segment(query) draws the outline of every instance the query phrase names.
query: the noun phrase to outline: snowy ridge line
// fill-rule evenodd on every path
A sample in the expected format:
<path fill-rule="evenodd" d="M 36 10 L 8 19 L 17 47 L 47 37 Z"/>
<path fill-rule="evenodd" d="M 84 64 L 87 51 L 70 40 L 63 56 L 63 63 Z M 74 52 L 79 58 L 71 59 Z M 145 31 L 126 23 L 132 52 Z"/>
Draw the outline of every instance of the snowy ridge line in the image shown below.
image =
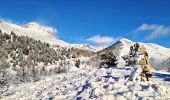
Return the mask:
<path fill-rule="evenodd" d="M 47 27 L 39 24 L 38 23 L 34 23 L 34 25 L 32 26 L 30 26 L 31 24 L 29 25 L 28 23 L 27 25 L 31 27 L 24 27 L 24 24 L 23 26 L 14 24 L 9 22 L 3 21 L 5 20 L 0 20 L 0 30 L 4 33 L 5 31 L 8 35 L 9 34 L 13 31 L 15 33 L 20 36 L 27 36 L 34 39 L 49 43 L 49 44 L 54 45 L 58 45 L 62 47 L 69 47 L 69 44 L 61 40 L 57 39 L 55 39 L 57 38 L 53 35 L 55 31 L 53 31 L 51 27 Z M 35 28 L 34 26 L 35 24 Z"/>
<path fill-rule="evenodd" d="M 126 56 L 129 52 L 130 51 L 130 47 L 134 45 L 135 43 L 139 43 L 139 45 L 143 45 L 147 50 L 149 56 L 149 60 L 150 58 L 154 59 L 154 62 L 152 63 L 156 64 L 155 67 L 156 68 L 161 70 L 158 65 L 161 65 L 159 64 L 170 57 L 170 48 L 168 48 L 152 43 L 146 43 L 138 42 L 134 42 L 125 38 L 120 39 L 118 42 L 117 42 L 109 47 L 107 49 L 115 51 L 116 49 L 120 49 L 116 52 L 120 52 L 117 54 L 118 58 L 118 65 L 119 67 L 124 66 L 125 66 L 125 63 L 123 59 L 122 60 L 122 56 Z"/>
<path fill-rule="evenodd" d="M 4 34 L 4 32 L 8 34 L 9 34 L 13 31 L 15 33 L 20 36 L 27 36 L 31 38 L 34 38 L 35 40 L 39 40 L 43 42 L 49 43 L 51 45 L 55 46 L 55 45 L 66 48 L 72 48 L 72 47 L 87 51 L 94 51 L 92 52 L 98 51 L 104 48 L 100 47 L 100 48 L 97 47 L 85 44 L 71 44 L 59 39 L 56 36 L 55 38 L 55 33 L 57 33 L 57 30 L 52 27 L 51 27 L 37 23 L 38 22 L 31 22 L 24 25 L 20 25 L 2 20 L 0 18 L 0 29 Z"/>

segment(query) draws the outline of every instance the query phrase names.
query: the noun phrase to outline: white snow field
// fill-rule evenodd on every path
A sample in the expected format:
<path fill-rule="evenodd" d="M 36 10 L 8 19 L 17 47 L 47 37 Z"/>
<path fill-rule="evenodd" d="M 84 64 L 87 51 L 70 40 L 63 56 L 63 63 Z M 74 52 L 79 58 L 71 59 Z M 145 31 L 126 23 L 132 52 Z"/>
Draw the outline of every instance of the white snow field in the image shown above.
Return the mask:
<path fill-rule="evenodd" d="M 169 100 L 170 98 L 170 73 L 165 72 L 153 71 L 153 79 L 152 81 L 148 81 L 142 82 L 140 80 L 132 82 L 133 81 L 128 81 L 129 75 L 132 69 L 123 67 L 105 69 L 107 68 L 99 68 L 92 66 L 85 67 L 81 68 L 76 68 L 72 66 L 74 70 L 70 70 L 66 73 L 45 77 L 45 78 L 37 82 L 21 84 L 17 86 L 11 85 L 8 91 L 8 96 L 4 96 L 1 100 L 88 100 L 86 99 L 95 100 L 147 100 L 145 99 L 154 100 Z"/>

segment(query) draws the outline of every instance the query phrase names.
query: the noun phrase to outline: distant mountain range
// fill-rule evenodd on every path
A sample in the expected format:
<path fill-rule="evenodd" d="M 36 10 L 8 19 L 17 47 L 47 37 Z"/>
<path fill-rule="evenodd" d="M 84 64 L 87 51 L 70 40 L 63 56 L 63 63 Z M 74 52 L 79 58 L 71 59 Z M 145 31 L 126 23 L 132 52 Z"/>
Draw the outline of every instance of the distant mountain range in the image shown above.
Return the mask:
<path fill-rule="evenodd" d="M 63 47 L 69 49 L 67 48 L 72 48 L 79 49 L 79 50 L 81 53 L 80 49 L 84 51 L 96 52 L 98 54 L 104 53 L 105 51 L 109 50 L 113 51 L 119 60 L 118 59 L 119 64 L 117 65 L 121 66 L 125 65 L 124 64 L 122 57 L 123 56 L 128 54 L 130 49 L 131 48 L 129 47 L 135 43 L 137 43 L 130 40 L 123 38 L 118 41 L 112 45 L 108 47 L 104 47 L 96 48 L 96 47 L 85 44 L 70 44 L 62 40 L 58 39 L 54 36 L 56 30 L 53 29 L 53 28 L 41 25 L 35 22 L 31 22 L 27 24 L 20 26 L 22 25 L 18 25 L 1 20 L 0 23 L 0 29 L 2 32 L 11 33 L 11 31 L 12 31 L 18 35 L 21 35 L 30 37 L 37 40 L 42 40 L 40 41 L 46 42 L 54 46 L 56 45 L 57 46 Z M 156 44 L 150 43 L 145 43 L 137 42 L 141 45 L 143 45 L 146 47 L 149 54 L 149 58 L 154 58 L 156 62 L 160 62 L 164 59 L 168 59 L 166 58 L 170 57 L 170 48 L 166 48 L 162 46 Z"/>

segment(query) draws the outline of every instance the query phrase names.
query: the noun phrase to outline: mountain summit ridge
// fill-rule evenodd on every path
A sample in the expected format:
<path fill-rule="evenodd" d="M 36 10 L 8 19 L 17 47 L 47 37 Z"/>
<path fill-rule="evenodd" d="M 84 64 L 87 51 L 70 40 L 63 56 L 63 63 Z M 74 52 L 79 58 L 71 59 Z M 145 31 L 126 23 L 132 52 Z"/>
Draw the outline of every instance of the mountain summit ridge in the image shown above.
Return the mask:
<path fill-rule="evenodd" d="M 64 40 L 57 39 L 54 35 L 55 30 L 53 28 L 41 25 L 35 22 L 33 22 L 26 24 L 22 26 L 23 25 L 19 25 L 12 23 L 2 20 L 0 22 L 0 29 L 3 33 L 6 32 L 8 34 L 12 33 L 10 32 L 12 31 L 18 35 L 22 36 L 20 35 L 27 36 L 33 38 L 37 40 L 40 40 L 44 42 L 50 43 L 52 45 L 58 45 L 62 47 L 67 47 L 69 44 L 68 43 L 63 41 Z"/>
<path fill-rule="evenodd" d="M 51 27 L 50 27 L 43 25 L 40 24 L 36 22 L 29 22 L 29 23 L 22 25 L 22 27 L 31 29 L 35 30 L 49 33 L 49 34 L 54 36 L 57 31 L 57 30 Z"/>
<path fill-rule="evenodd" d="M 98 48 L 94 46 L 82 44 L 70 44 L 62 40 L 58 39 L 55 36 L 55 32 L 56 34 L 57 30 L 51 27 L 50 27 L 43 25 L 40 24 L 36 22 L 31 22 L 23 25 L 19 25 L 9 22 L 8 22 L 4 20 L 0 20 L 0 30 L 9 34 L 10 34 L 12 30 L 14 32 L 18 35 L 21 35 L 30 37 L 36 39 L 36 40 L 40 40 L 44 42 L 50 43 L 52 45 L 60 45 L 58 46 L 69 48 L 73 47 L 78 48 L 83 50 L 85 49 L 89 51 L 93 51 L 96 52 L 104 50 L 105 48 L 116 47 L 114 46 L 124 45 L 125 49 L 126 48 L 130 47 L 130 45 L 134 44 L 135 42 L 126 38 L 122 38 L 120 39 L 115 43 L 107 47 Z M 138 43 L 145 46 L 149 49 L 158 49 L 159 51 L 169 51 L 170 49 L 154 43 L 146 43 L 138 42 L 136 43 Z M 129 49 L 125 50 L 128 51 L 128 50 Z M 126 51 L 125 53 L 127 53 Z M 165 52 L 167 53 L 169 52 Z"/>
<path fill-rule="evenodd" d="M 144 45 L 142 46 L 146 47 L 147 51 L 149 55 L 149 59 L 152 58 L 154 59 L 156 63 L 159 63 L 159 66 L 161 64 L 163 60 L 165 60 L 170 57 L 169 51 L 170 53 L 170 48 L 167 48 L 157 44 L 151 43 L 150 43 L 134 42 L 128 39 L 124 38 L 121 39 L 117 41 L 117 42 L 106 48 L 98 52 L 100 54 L 102 54 L 106 52 L 107 51 L 112 51 L 117 57 L 119 64 L 118 62 L 118 66 L 124 66 L 125 64 L 123 59 L 121 58 L 124 56 L 128 55 L 130 50 L 130 47 L 134 45 L 135 43 L 139 43 L 139 45 Z M 158 65 L 157 67 L 159 67 Z"/>

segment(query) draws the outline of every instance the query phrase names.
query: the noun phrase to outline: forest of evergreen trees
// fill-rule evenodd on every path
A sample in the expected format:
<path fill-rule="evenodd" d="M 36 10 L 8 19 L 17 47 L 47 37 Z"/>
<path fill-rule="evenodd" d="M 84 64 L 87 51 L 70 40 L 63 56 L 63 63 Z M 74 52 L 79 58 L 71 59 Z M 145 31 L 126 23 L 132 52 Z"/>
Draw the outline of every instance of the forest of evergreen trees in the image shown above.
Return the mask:
<path fill-rule="evenodd" d="M 58 51 L 56 51 L 52 48 L 51 48 L 50 44 L 41 42 L 40 40 L 36 40 L 28 37 L 26 36 L 18 36 L 13 32 L 10 33 L 12 34 L 2 33 L 0 30 L 0 86 L 6 85 L 12 83 L 10 82 L 15 83 L 24 82 L 35 81 L 39 79 L 40 74 L 42 74 L 44 70 L 43 68 L 41 69 L 38 68 L 39 64 L 43 65 L 44 66 L 54 64 L 57 62 L 55 61 L 63 60 L 70 56 L 69 52 L 65 49 L 59 48 Z"/>

